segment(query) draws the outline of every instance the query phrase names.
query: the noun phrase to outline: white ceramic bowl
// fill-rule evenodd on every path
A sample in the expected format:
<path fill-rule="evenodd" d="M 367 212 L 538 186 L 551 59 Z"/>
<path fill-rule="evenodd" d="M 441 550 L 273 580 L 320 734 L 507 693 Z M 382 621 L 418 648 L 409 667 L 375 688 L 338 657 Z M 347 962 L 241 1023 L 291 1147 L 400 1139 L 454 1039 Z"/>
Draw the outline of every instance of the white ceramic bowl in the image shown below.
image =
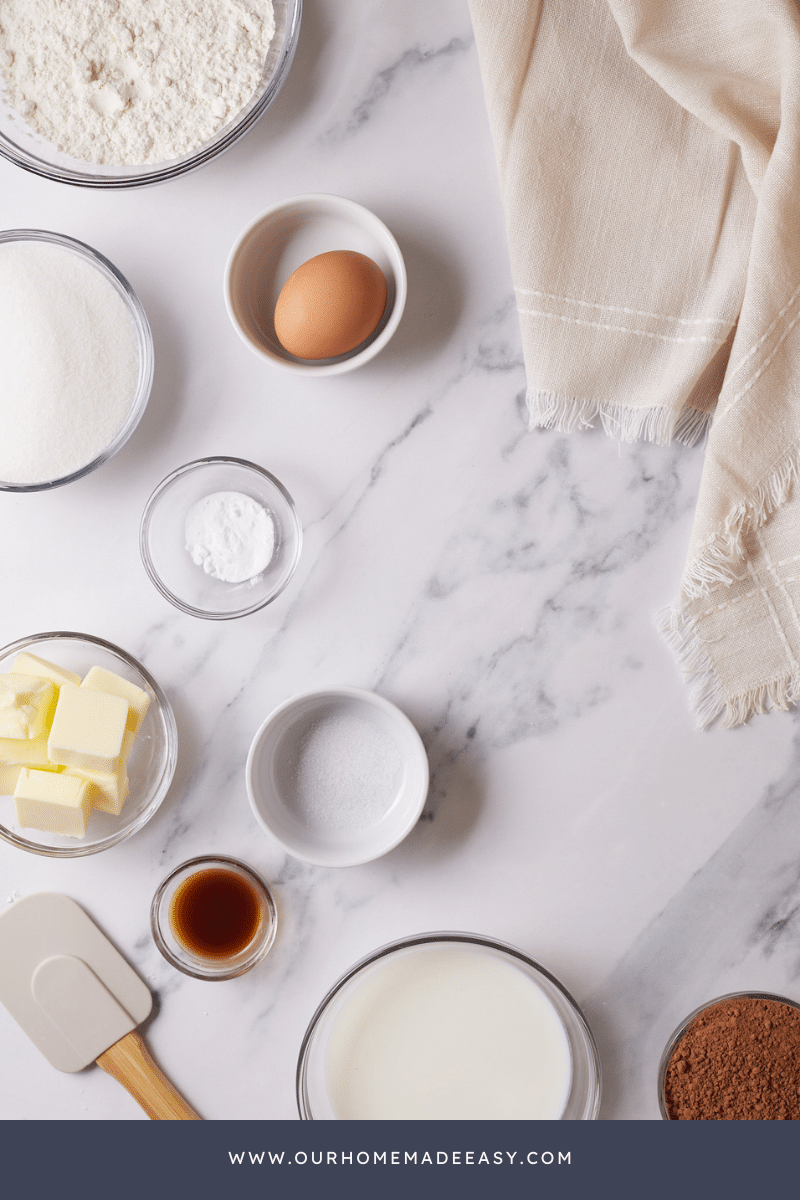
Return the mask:
<path fill-rule="evenodd" d="M 246 345 L 261 358 L 284 368 L 310 377 L 335 375 L 355 369 L 374 358 L 389 342 L 401 319 L 406 300 L 407 282 L 404 260 L 394 236 L 377 216 L 352 200 L 329 194 L 310 194 L 289 199 L 264 211 L 245 229 L 231 251 L 225 273 L 225 301 L 231 321 Z M 337 358 L 313 361 L 296 358 L 283 348 L 276 336 L 273 318 L 276 302 L 286 280 L 300 266 L 315 255 L 336 250 L 353 250 L 370 257 L 382 270 L 387 282 L 387 301 L 383 317 L 369 338 L 353 350 Z"/>
<path fill-rule="evenodd" d="M 23 850 L 54 858 L 82 857 L 105 850 L 131 837 L 151 819 L 166 795 L 174 774 L 177 760 L 177 729 L 171 706 L 157 682 L 139 662 L 117 646 L 90 635 L 67 632 L 47 632 L 21 639 L 0 650 L 0 673 L 9 672 L 17 654 L 26 651 L 83 675 L 94 665 L 100 666 L 129 680 L 149 694 L 151 702 L 136 739 L 128 764 L 130 791 L 118 817 L 95 810 L 91 814 L 86 835 L 82 840 L 22 827 L 16 824 L 14 802 L 11 797 L 0 797 L 0 838 Z"/>
<path fill-rule="evenodd" d="M 146 571 L 161 594 L 180 610 L 194 617 L 220 620 L 236 618 L 255 612 L 274 600 L 286 587 L 297 566 L 302 546 L 302 528 L 291 497 L 279 480 L 258 465 L 236 458 L 220 456 L 197 460 L 181 466 L 164 479 L 152 493 L 144 509 L 140 529 L 140 551 Z M 194 563 L 186 549 L 185 520 L 191 507 L 206 496 L 223 491 L 236 491 L 251 497 L 269 513 L 275 529 L 275 550 L 267 567 L 255 578 L 238 583 L 229 583 L 210 576 Z"/>
<path fill-rule="evenodd" d="M 209 140 L 194 151 L 174 161 L 141 165 L 100 165 L 81 162 L 62 152 L 32 131 L 11 107 L 4 95 L 0 77 L 0 155 L 16 165 L 47 179 L 93 188 L 106 189 L 131 188 L 175 178 L 206 163 L 228 149 L 247 132 L 275 101 L 287 76 L 293 60 L 299 35 L 303 0 L 273 0 L 276 31 L 267 53 L 261 77 L 256 91 L 241 111 Z"/>
<path fill-rule="evenodd" d="M 331 867 L 353 866 L 378 858 L 401 842 L 417 822 L 426 799 L 429 779 L 428 761 L 421 738 L 410 720 L 394 705 L 371 691 L 345 687 L 311 692 L 293 698 L 278 707 L 263 723 L 252 742 L 246 765 L 246 784 L 251 807 L 260 825 L 289 854 L 312 864 Z"/>

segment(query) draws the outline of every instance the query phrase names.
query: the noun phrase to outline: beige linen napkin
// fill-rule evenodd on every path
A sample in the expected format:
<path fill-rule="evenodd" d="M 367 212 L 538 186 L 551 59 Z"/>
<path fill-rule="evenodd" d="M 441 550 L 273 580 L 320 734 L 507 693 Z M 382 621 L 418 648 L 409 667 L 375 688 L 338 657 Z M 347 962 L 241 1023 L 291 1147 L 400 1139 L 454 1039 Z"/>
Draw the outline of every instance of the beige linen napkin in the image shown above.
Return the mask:
<path fill-rule="evenodd" d="M 679 598 L 658 622 L 687 672 L 698 680 L 693 700 L 700 724 L 737 724 L 770 706 L 785 708 L 800 694 L 800 374 L 800 12 L 795 0 L 470 0 L 490 123 L 495 143 L 524 351 L 531 425 L 572 431 L 600 420 L 609 433 L 624 440 L 707 440 L 699 500 Z"/>

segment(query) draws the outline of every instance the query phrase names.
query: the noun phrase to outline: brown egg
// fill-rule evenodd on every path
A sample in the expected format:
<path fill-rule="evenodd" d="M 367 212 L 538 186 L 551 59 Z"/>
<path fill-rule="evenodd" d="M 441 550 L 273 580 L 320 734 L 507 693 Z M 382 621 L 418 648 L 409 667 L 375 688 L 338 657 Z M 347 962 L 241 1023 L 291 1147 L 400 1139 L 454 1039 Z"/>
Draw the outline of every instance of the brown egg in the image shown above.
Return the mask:
<path fill-rule="evenodd" d="M 337 357 L 356 348 L 371 334 L 380 321 L 386 305 L 387 285 L 381 268 L 369 257 L 355 251 L 339 250 L 324 253 L 307 260 L 288 278 L 279 295 L 274 314 L 275 332 L 282 346 L 291 354 L 299 358 L 314 360 Z"/>

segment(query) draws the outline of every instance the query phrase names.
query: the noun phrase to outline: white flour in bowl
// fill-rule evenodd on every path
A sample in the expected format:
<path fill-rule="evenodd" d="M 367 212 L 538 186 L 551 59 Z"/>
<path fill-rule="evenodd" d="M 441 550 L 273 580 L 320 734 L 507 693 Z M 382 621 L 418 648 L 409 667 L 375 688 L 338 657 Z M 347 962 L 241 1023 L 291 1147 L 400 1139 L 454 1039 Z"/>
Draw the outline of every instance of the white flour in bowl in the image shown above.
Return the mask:
<path fill-rule="evenodd" d="M 2 0 L 0 7 L 0 66 L 9 102 L 35 132 L 72 157 L 88 163 L 138 165 L 166 162 L 195 151 L 236 116 L 256 92 L 275 27 L 271 0 L 194 0 L 185 4 L 170 0 Z"/>

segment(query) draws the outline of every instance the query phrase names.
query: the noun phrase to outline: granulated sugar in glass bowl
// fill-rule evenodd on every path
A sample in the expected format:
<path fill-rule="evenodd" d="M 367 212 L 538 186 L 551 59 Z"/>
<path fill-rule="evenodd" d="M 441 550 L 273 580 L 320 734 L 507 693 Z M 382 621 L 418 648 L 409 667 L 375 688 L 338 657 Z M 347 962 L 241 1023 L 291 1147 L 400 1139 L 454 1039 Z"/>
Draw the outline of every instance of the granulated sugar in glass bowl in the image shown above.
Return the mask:
<path fill-rule="evenodd" d="M 143 308 L 127 281 L 108 260 L 90 247 L 63 235 L 37 230 L 0 231 L 0 362 L 3 368 L 0 389 L 0 490 L 27 491 L 47 489 L 78 479 L 109 459 L 126 441 L 140 420 L 148 401 L 153 375 L 152 337 Z"/>

